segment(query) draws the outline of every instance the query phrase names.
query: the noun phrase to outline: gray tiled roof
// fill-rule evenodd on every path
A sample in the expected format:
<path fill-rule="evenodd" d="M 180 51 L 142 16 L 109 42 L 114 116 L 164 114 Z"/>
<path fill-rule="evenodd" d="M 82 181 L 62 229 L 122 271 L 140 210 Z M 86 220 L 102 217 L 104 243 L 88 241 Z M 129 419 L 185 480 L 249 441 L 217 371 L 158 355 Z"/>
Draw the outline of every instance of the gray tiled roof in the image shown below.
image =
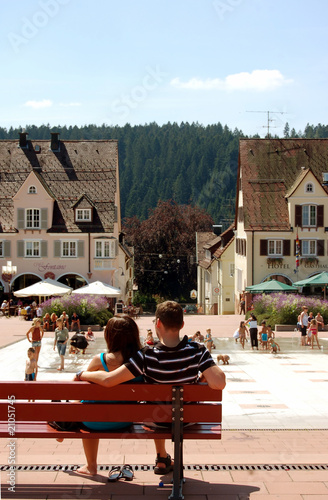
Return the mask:
<path fill-rule="evenodd" d="M 53 232 L 113 232 L 115 209 L 116 171 L 118 160 L 118 146 L 117 141 L 60 141 L 60 152 L 50 151 L 50 140 L 28 141 L 29 150 L 18 148 L 19 141 L 1 141 L 0 143 L 0 232 L 4 224 L 7 227 L 13 226 L 13 204 L 12 199 L 33 169 L 38 175 L 44 187 L 55 200 L 53 227 L 48 231 Z M 88 200 L 94 208 L 94 220 L 92 224 L 85 223 L 77 224 L 74 218 L 74 206 L 79 202 L 84 208 L 85 204 L 84 200 Z M 40 146 L 41 150 L 38 154 L 35 150 L 36 145 Z M 13 227 L 9 231 L 16 231 Z"/>

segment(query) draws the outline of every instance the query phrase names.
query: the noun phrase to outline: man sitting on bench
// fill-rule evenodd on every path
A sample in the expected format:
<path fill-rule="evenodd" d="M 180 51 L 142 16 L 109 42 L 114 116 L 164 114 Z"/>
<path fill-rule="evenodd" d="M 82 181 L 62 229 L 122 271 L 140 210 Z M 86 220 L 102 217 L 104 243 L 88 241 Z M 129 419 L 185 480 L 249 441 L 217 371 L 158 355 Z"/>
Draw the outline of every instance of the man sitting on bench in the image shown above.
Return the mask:
<path fill-rule="evenodd" d="M 180 340 L 179 333 L 184 324 L 183 311 L 180 305 L 173 301 L 168 301 L 158 304 L 155 315 L 155 330 L 159 340 L 153 347 L 145 346 L 126 363 L 115 370 L 110 372 L 100 371 L 79 371 L 74 380 L 88 381 L 107 387 L 111 387 L 128 381 L 142 374 L 146 383 L 188 384 L 199 382 L 199 372 L 201 372 L 209 386 L 214 389 L 223 390 L 226 384 L 224 372 L 217 366 L 205 346 L 196 342 L 188 342 L 187 336 Z M 173 469 L 173 464 L 170 456 L 166 451 L 164 439 L 156 439 L 155 444 L 157 454 L 156 461 L 155 474 L 165 474 Z"/>

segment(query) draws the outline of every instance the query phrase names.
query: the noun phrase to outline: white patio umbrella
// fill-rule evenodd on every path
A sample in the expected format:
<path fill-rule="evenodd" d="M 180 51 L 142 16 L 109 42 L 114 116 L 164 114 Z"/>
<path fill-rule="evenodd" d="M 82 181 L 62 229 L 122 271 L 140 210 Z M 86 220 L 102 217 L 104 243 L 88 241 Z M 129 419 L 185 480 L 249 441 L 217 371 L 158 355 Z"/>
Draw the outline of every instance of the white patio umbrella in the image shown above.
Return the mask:
<path fill-rule="evenodd" d="M 14 292 L 14 295 L 18 297 L 23 297 L 38 296 L 40 301 L 40 297 L 58 296 L 62 296 L 71 291 L 72 291 L 72 288 L 57 281 L 49 278 L 43 280 L 32 285 L 22 289 Z"/>
<path fill-rule="evenodd" d="M 99 295 L 109 297 L 118 297 L 122 295 L 121 290 L 103 282 L 99 281 L 96 281 L 72 291 L 72 294 L 80 294 L 95 295 Z"/>

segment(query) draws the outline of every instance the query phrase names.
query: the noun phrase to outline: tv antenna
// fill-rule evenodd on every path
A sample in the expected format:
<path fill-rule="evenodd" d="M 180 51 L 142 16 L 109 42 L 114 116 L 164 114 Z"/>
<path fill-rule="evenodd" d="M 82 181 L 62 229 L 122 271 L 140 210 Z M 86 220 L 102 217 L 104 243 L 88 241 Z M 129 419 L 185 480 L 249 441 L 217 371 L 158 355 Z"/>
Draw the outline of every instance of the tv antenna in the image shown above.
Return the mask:
<path fill-rule="evenodd" d="M 263 126 L 263 128 L 267 128 L 267 137 L 270 137 L 270 126 L 270 122 L 271 122 L 275 121 L 271 118 L 270 117 L 270 113 L 273 114 L 287 114 L 286 112 L 272 111 L 247 111 L 245 112 L 256 113 L 266 113 L 267 115 L 267 125 Z M 272 128 L 277 128 L 275 127 L 271 127 Z"/>

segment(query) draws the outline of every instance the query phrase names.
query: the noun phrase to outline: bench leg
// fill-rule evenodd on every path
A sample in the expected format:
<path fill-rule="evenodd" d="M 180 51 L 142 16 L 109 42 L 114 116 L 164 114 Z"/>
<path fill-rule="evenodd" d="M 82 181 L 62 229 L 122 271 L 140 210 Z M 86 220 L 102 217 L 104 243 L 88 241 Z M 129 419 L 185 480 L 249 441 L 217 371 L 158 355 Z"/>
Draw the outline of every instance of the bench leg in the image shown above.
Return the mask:
<path fill-rule="evenodd" d="M 184 500 L 183 491 L 183 485 L 184 481 L 183 474 L 183 388 L 179 387 L 172 387 L 172 401 L 173 405 L 172 414 L 172 439 L 174 443 L 174 458 L 173 481 L 173 486 L 171 494 L 168 498 L 170 500 Z"/>
<path fill-rule="evenodd" d="M 171 500 L 184 500 L 183 491 L 183 484 L 185 481 L 183 475 L 183 442 L 182 440 L 179 442 L 174 442 L 174 458 L 173 483 L 172 492 L 167 499 Z"/>

